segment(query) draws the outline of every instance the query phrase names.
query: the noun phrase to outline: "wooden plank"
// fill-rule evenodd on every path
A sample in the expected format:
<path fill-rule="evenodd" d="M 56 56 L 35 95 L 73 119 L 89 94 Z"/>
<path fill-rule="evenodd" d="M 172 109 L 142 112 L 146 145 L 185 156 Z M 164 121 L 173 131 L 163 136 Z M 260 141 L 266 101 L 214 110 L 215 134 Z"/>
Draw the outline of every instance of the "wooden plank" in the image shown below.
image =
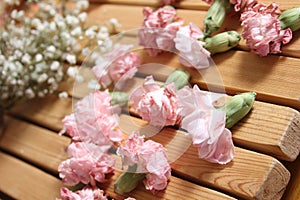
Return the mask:
<path fill-rule="evenodd" d="M 60 180 L 24 162 L 6 154 L 0 151 L 0 190 L 6 194 L 16 199 L 25 200 L 29 199 L 33 200 L 48 199 L 54 199 L 59 196 L 59 190 L 62 185 Z"/>
<path fill-rule="evenodd" d="M 7 120 L 9 124 L 0 142 L 0 148 L 4 149 L 26 160 L 54 173 L 57 173 L 57 168 L 61 161 L 65 160 L 67 156 L 66 148 L 70 142 L 70 139 L 63 136 L 59 136 L 55 133 L 50 131 L 46 131 L 34 125 L 11 118 Z M 54 193 L 58 198 L 59 189 L 62 185 L 58 179 L 54 179 L 53 184 L 48 177 L 52 177 L 44 173 L 37 181 L 39 183 L 32 184 L 32 182 L 36 182 L 35 177 L 39 170 L 20 161 L 7 162 L 0 152 L 0 190 L 19 199 L 49 199 L 47 198 L 42 198 L 44 195 L 40 187 L 47 187 L 46 193 Z M 172 176 L 168 188 L 164 191 L 157 194 L 156 198 L 161 199 L 173 199 L 180 196 L 184 193 L 186 198 L 191 199 L 197 199 L 205 197 L 209 199 L 235 199 L 229 196 L 213 190 L 191 183 Z M 121 173 L 116 171 L 116 172 L 106 184 L 100 185 L 109 195 L 115 199 L 123 199 L 123 196 L 115 194 L 113 184 L 114 182 Z M 148 191 L 142 185 L 129 195 L 140 199 L 148 199 L 153 198 L 152 193 Z M 23 169 L 14 169 L 14 165 L 20 166 L 19 168 L 26 166 L 26 170 L 29 170 L 24 174 L 29 174 L 24 178 L 18 179 L 18 173 L 9 173 L 8 169 L 24 171 Z M 27 195 L 21 197 L 27 187 L 34 188 L 35 184 L 40 184 L 42 185 L 38 188 L 27 191 L 32 193 L 30 197 L 35 197 L 33 198 L 27 198 Z M 19 191 L 11 191 L 12 186 L 21 184 Z M 2 183 L 2 180 L 6 180 L 7 176 L 11 176 L 8 182 Z M 17 130 L 12 130 L 12 123 Z M 32 176 L 32 179 L 28 180 L 26 179 Z M 21 188 L 22 184 L 27 186 Z M 177 189 L 180 188 L 180 193 Z M 10 157 L 10 159 L 16 159 L 11 157 Z M 17 164 L 13 162 L 19 162 Z"/>
<path fill-rule="evenodd" d="M 122 27 L 117 31 L 126 31 L 134 29 L 139 29 L 142 23 L 143 19 L 142 10 L 142 6 L 111 5 L 106 4 L 91 4 L 88 14 L 90 21 L 96 22 L 109 20 L 111 18 L 117 18 L 122 25 Z M 197 25 L 203 30 L 204 27 L 203 22 L 206 12 L 207 11 L 191 10 L 177 9 L 177 15 L 182 18 L 187 25 L 190 21 L 191 22 Z M 300 43 L 299 31 L 296 31 L 294 36 L 291 42 L 282 49 L 282 55 L 296 57 L 300 58 L 300 53 L 299 49 Z M 229 30 L 235 30 L 239 32 L 242 32 L 239 19 L 239 13 L 232 15 L 228 16 L 219 32 L 223 32 Z M 249 51 L 245 44 L 245 40 L 242 40 L 239 45 L 239 49 Z M 288 3 L 289 7 L 293 7 L 290 5 L 296 5 L 300 6 L 300 1 L 294 0 L 298 3 L 293 4 L 289 2 L 284 1 L 287 6 Z M 124 13 L 129 13 L 131 14 L 124 15 Z M 254 55 L 258 57 L 258 55 Z"/>
<path fill-rule="evenodd" d="M 29 162 L 42 168 L 53 173 L 57 173 L 57 170 L 52 170 L 57 168 L 61 161 L 67 158 L 66 151 L 67 147 L 71 140 L 71 139 L 64 136 L 60 136 L 53 132 L 43 128 L 12 118 L 5 118 L 5 131 L 1 137 L 0 144 L 0 148 L 4 149 L 14 155 L 21 157 Z M 42 162 L 37 162 L 37 160 L 42 160 Z"/>
<path fill-rule="evenodd" d="M 152 6 L 156 7 L 162 5 L 160 4 L 161 0 L 138 0 L 140 1 L 133 0 L 90 0 L 90 2 L 95 3 L 107 3 L 112 4 L 129 5 L 148 6 Z M 210 5 L 209 5 L 201 0 L 179 0 L 175 5 L 176 8 L 188 9 L 203 10 L 208 10 L 208 9 Z M 300 6 L 300 2 L 297 0 L 286 1 L 284 0 L 277 0 L 276 3 L 280 4 L 280 8 L 281 10 L 285 10 L 294 7 Z M 268 4 L 275 2 L 271 0 L 263 0 L 258 2 Z"/>

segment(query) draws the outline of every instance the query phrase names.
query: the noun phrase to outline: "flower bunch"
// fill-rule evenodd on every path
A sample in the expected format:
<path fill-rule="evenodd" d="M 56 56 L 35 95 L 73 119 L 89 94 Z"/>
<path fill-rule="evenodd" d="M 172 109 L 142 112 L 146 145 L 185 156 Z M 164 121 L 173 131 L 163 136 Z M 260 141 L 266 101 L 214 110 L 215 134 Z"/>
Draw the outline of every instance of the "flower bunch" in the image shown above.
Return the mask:
<path fill-rule="evenodd" d="M 85 11 L 89 6 L 88 0 L 77 1 L 73 9 L 69 9 L 62 0 L 60 4 L 53 3 L 55 1 L 47 0 L 48 1 L 27 2 L 27 6 L 20 10 L 15 9 L 11 9 L 11 12 L 5 14 L 5 19 L 3 27 L 0 27 L 0 86 L 0 110 L 8 109 L 20 100 L 25 98 L 30 99 L 36 97 L 43 97 L 48 94 L 56 92 L 60 82 L 66 79 L 67 75 L 76 76 L 78 58 L 81 54 L 83 47 L 86 54 L 91 44 L 101 43 L 109 37 L 109 31 L 108 26 L 116 24 L 112 22 L 102 26 L 86 26 L 87 13 Z M 11 1 L 5 0 L 8 5 L 18 5 L 21 1 Z M 85 44 L 83 38 L 88 38 L 89 42 Z M 65 65 L 69 66 L 68 71 Z"/>
<path fill-rule="evenodd" d="M 121 175 L 115 184 L 115 192 L 122 194 L 127 193 L 134 189 L 139 181 L 143 180 L 146 189 L 151 191 L 155 194 L 157 191 L 166 189 L 167 184 L 169 179 L 171 175 L 171 168 L 168 162 L 166 154 L 166 149 L 162 145 L 151 140 L 144 141 L 144 138 L 133 133 L 129 137 L 125 144 L 119 147 L 117 153 L 122 159 L 124 166 L 130 166 L 129 171 Z"/>
<path fill-rule="evenodd" d="M 89 200 L 107 200 L 107 198 L 104 194 L 104 191 L 99 189 L 99 188 L 84 187 L 84 188 L 78 191 L 74 192 L 70 191 L 69 189 L 64 187 L 65 188 L 61 188 L 60 194 L 61 192 L 61 199 L 56 198 L 56 200 L 80 200 L 84 199 Z"/>
<path fill-rule="evenodd" d="M 138 34 L 139 44 L 141 45 L 146 49 L 150 56 L 155 56 L 164 51 L 178 51 L 180 55 L 180 62 L 185 66 L 192 66 L 198 69 L 206 68 L 210 66 L 209 60 L 211 54 L 223 52 L 228 50 L 236 46 L 241 38 L 238 33 L 233 31 L 225 33 L 229 35 L 217 35 L 213 37 L 206 37 L 209 35 L 203 32 L 194 24 L 190 22 L 188 26 L 183 26 L 183 20 L 179 19 L 176 14 L 176 10 L 170 6 L 166 6 L 154 11 L 147 7 L 143 9 L 144 21 Z"/>

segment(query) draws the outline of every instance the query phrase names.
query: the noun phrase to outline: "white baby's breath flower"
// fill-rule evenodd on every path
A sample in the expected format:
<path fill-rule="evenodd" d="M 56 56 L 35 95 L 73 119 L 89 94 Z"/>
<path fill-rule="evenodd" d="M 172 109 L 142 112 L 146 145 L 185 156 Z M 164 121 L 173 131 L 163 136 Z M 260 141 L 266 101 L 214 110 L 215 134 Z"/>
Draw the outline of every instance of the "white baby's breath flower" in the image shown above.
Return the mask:
<path fill-rule="evenodd" d="M 36 56 L 35 54 L 35 61 L 38 62 L 42 61 L 43 60 L 43 56 L 41 54 L 37 54 Z"/>
<path fill-rule="evenodd" d="M 48 77 L 48 75 L 44 73 L 40 75 L 37 80 L 38 83 L 42 83 L 46 81 Z"/>
<path fill-rule="evenodd" d="M 99 90 L 101 87 L 97 80 L 93 79 L 94 80 L 90 80 L 88 83 L 88 88 L 94 90 Z"/>
<path fill-rule="evenodd" d="M 121 25 L 116 18 L 112 18 L 108 21 L 116 28 L 117 28 L 121 27 Z"/>
<path fill-rule="evenodd" d="M 84 22 L 85 21 L 87 17 L 87 13 L 86 12 L 82 12 L 84 13 L 80 13 L 78 16 L 78 19 L 82 22 Z"/>
<path fill-rule="evenodd" d="M 90 50 L 87 46 L 86 48 L 83 48 L 81 54 L 84 56 L 88 56 L 91 51 Z"/>
<path fill-rule="evenodd" d="M 77 67 L 69 67 L 67 71 L 67 75 L 70 77 L 74 77 L 78 75 L 79 73 L 79 71 Z"/>
<path fill-rule="evenodd" d="M 56 49 L 56 47 L 52 45 L 51 44 L 48 48 L 47 46 L 47 51 L 52 52 L 50 53 L 55 53 Z"/>
<path fill-rule="evenodd" d="M 22 56 L 21 61 L 25 64 L 30 64 L 31 62 L 31 56 L 27 53 L 26 53 Z"/>
<path fill-rule="evenodd" d="M 60 63 L 57 61 L 53 61 L 50 67 L 51 70 L 54 71 L 58 70 L 60 66 Z"/>
<path fill-rule="evenodd" d="M 68 98 L 68 93 L 64 91 L 65 92 L 60 92 L 58 95 L 60 99 L 64 99 Z"/>
<path fill-rule="evenodd" d="M 87 10 L 89 6 L 89 4 L 88 0 L 79 0 L 78 2 L 77 0 L 76 7 L 77 9 L 82 10 Z"/>
<path fill-rule="evenodd" d="M 78 36 L 82 35 L 82 30 L 80 26 L 77 26 L 79 27 L 75 27 L 71 32 L 71 35 L 74 36 Z"/>
<path fill-rule="evenodd" d="M 20 5 L 20 0 L 4 0 L 4 4 L 5 3 L 12 6 L 17 5 L 17 6 Z"/>
<path fill-rule="evenodd" d="M 30 88 L 29 88 L 25 90 L 25 93 L 26 97 L 30 99 L 35 97 L 35 95 L 34 91 Z"/>
<path fill-rule="evenodd" d="M 71 64 L 76 64 L 76 56 L 71 54 L 67 54 L 66 57 L 66 61 Z"/>

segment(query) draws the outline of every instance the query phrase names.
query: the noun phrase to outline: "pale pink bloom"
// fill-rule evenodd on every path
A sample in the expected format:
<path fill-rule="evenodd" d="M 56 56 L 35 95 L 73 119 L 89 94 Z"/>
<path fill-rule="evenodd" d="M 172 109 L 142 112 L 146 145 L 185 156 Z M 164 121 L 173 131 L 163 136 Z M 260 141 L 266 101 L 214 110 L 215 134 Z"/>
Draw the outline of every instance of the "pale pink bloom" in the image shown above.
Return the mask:
<path fill-rule="evenodd" d="M 137 67 L 139 67 L 141 61 L 139 55 L 135 53 L 130 52 L 126 52 L 133 46 L 131 45 L 115 44 L 114 49 L 110 52 L 104 55 L 103 56 L 101 60 L 97 65 L 93 67 L 92 71 L 93 71 L 102 87 L 107 88 L 112 82 L 115 84 L 119 81 L 124 82 L 128 79 L 130 79 L 134 76 L 137 71 Z"/>
<path fill-rule="evenodd" d="M 234 4 L 234 8 L 236 12 L 241 11 L 243 11 L 241 12 L 251 9 L 256 3 L 257 5 L 257 0 L 230 0 L 230 3 L 233 4 Z"/>
<path fill-rule="evenodd" d="M 161 87 L 155 83 L 152 76 L 147 76 L 142 86 L 135 89 L 130 95 L 129 100 L 132 104 L 132 108 L 141 116 L 143 120 L 147 121 L 150 124 L 154 126 L 164 126 L 175 125 L 177 121 L 179 111 L 178 106 L 177 97 L 174 83 L 172 82 L 164 85 L 164 87 Z"/>
<path fill-rule="evenodd" d="M 180 27 L 176 34 L 176 38 L 174 38 L 175 45 L 176 49 L 180 52 L 180 56 L 179 59 L 182 64 L 186 66 L 192 66 L 198 69 L 209 67 L 209 64 L 210 52 L 206 50 L 203 46 L 205 43 L 201 41 L 197 40 L 200 38 L 204 36 L 202 32 L 197 26 L 192 23 L 191 22 L 188 26 Z"/>
<path fill-rule="evenodd" d="M 179 104 L 182 110 L 181 115 L 183 116 L 182 123 L 182 128 L 188 131 L 188 135 L 192 136 L 193 145 L 198 148 L 198 152 L 199 158 L 209 161 L 214 163 L 225 164 L 229 162 L 233 159 L 234 155 L 234 148 L 230 131 L 225 128 L 226 120 L 226 115 L 225 111 L 220 110 L 216 109 L 213 105 L 216 99 L 220 98 L 223 95 L 218 95 L 212 96 L 207 92 L 201 91 L 196 84 L 193 89 L 186 87 L 178 91 Z"/>
<path fill-rule="evenodd" d="M 291 29 L 281 30 L 280 22 L 278 19 L 278 15 L 280 12 L 276 3 L 273 3 L 268 6 L 261 4 L 257 4 L 250 10 L 246 11 L 241 14 L 241 19 L 242 23 L 241 24 L 244 29 L 242 35 L 246 40 L 246 44 L 251 50 L 253 52 L 262 56 L 265 56 L 270 53 L 280 53 L 281 51 L 280 49 L 282 44 L 287 44 L 292 38 L 292 33 Z"/>
<path fill-rule="evenodd" d="M 150 7 L 145 7 L 143 10 L 144 17 L 144 21 L 141 28 L 138 33 L 139 44 L 143 46 L 148 52 L 150 56 L 155 56 L 164 50 L 164 51 L 168 51 L 174 49 L 174 43 L 173 39 L 175 38 L 176 33 L 181 25 L 183 24 L 183 21 L 179 19 L 176 15 L 176 10 L 171 7 L 166 7 L 160 8 L 156 11 L 153 11 Z"/>
<path fill-rule="evenodd" d="M 125 199 L 123 200 L 137 200 L 135 198 L 129 197 Z"/>
<path fill-rule="evenodd" d="M 158 191 L 158 190 L 162 190 L 166 188 L 169 179 L 171 175 L 171 168 L 168 162 L 166 155 L 166 149 L 162 145 L 151 140 L 144 142 L 144 138 L 133 133 L 129 137 L 124 146 L 120 146 L 117 151 L 117 154 L 122 157 L 123 165 L 132 165 L 136 164 L 137 168 L 136 173 L 146 173 L 146 179 L 143 181 L 145 185 L 146 189 L 151 191 L 154 193 Z"/>
<path fill-rule="evenodd" d="M 106 149 L 101 146 L 96 145 L 91 143 L 81 142 L 76 143 L 71 143 L 68 148 L 68 155 L 69 159 L 66 160 L 61 163 L 58 168 L 59 175 L 63 183 L 69 186 L 73 186 L 81 182 L 85 184 L 92 183 L 90 184 L 95 185 L 95 181 L 100 182 L 106 182 L 105 174 L 113 173 L 114 169 L 114 160 L 112 157 L 105 153 Z"/>
<path fill-rule="evenodd" d="M 63 122 L 64 128 L 61 132 L 67 131 L 67 133 L 71 136 L 73 140 L 77 141 L 81 141 L 92 142 L 96 144 L 109 147 L 114 142 L 120 142 L 123 138 L 122 132 L 117 128 L 119 123 L 119 119 L 118 115 L 113 113 L 113 108 L 111 105 L 111 97 L 107 92 L 103 92 L 97 91 L 88 95 L 79 101 L 76 104 L 74 113 L 70 115 L 65 117 L 62 122 Z"/>
<path fill-rule="evenodd" d="M 99 189 L 100 188 L 92 188 L 87 186 L 82 189 L 75 192 L 70 191 L 68 188 L 63 187 L 60 191 L 61 195 L 61 199 L 56 198 L 56 200 L 107 200 L 107 198 L 104 194 L 104 191 Z"/>

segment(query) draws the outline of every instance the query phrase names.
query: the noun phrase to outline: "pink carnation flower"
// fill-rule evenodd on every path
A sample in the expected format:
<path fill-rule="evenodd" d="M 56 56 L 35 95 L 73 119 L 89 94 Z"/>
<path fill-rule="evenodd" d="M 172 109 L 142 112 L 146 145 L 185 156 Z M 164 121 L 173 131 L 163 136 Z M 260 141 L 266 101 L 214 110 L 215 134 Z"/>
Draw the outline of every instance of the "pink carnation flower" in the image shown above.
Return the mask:
<path fill-rule="evenodd" d="M 257 0 L 230 0 L 230 3 L 233 4 L 234 4 L 234 8 L 236 12 L 240 11 L 244 12 L 242 11 L 250 10 L 256 3 L 257 5 Z"/>
<path fill-rule="evenodd" d="M 271 5 L 267 6 L 261 4 L 257 4 L 250 10 L 243 12 L 241 16 L 242 25 L 244 29 L 242 35 L 246 40 L 246 44 L 253 52 L 262 56 L 265 56 L 270 53 L 280 53 L 281 51 L 280 49 L 282 44 L 287 44 L 292 38 L 292 33 L 291 29 L 281 30 L 280 20 L 278 20 L 278 15 L 280 12 L 276 3 L 272 3 Z"/>
<path fill-rule="evenodd" d="M 130 52 L 125 53 L 132 47 L 132 45 L 128 45 L 116 44 L 113 50 L 103 56 L 100 60 L 97 65 L 93 67 L 92 71 L 93 71 L 102 87 L 106 88 L 113 82 L 114 84 L 118 83 L 117 86 L 121 87 L 126 80 L 133 78 L 141 62 L 138 54 Z"/>
<path fill-rule="evenodd" d="M 61 195 L 61 199 L 56 198 L 56 200 L 107 200 L 107 198 L 104 194 L 104 191 L 97 188 L 84 187 L 84 188 L 75 192 L 73 192 L 68 189 L 64 187 L 63 189 L 62 187 L 60 191 Z"/>
<path fill-rule="evenodd" d="M 151 191 L 154 193 L 158 191 L 158 190 L 162 190 L 166 188 L 169 179 L 171 175 L 171 168 L 168 162 L 166 155 L 166 150 L 162 145 L 151 140 L 144 142 L 144 137 L 136 135 L 132 133 L 129 137 L 124 146 L 120 146 L 117 151 L 117 154 L 121 157 L 123 161 L 123 165 L 132 165 L 136 164 L 137 168 L 136 173 L 146 173 L 146 178 L 144 182 L 146 189 Z"/>
<path fill-rule="evenodd" d="M 208 67 L 209 65 L 210 52 L 203 48 L 204 42 L 198 40 L 199 38 L 204 37 L 203 33 L 202 32 L 197 26 L 192 23 L 191 22 L 188 26 L 180 27 L 180 28 L 176 34 L 176 38 L 174 38 L 175 46 L 178 51 L 179 49 L 180 55 L 179 59 L 182 64 L 186 66 L 192 66 L 198 69 L 200 69 Z"/>
<path fill-rule="evenodd" d="M 107 150 L 100 146 L 91 143 L 81 142 L 76 143 L 71 143 L 68 148 L 68 155 L 69 159 L 66 160 L 61 163 L 58 168 L 59 175 L 62 179 L 63 183 L 69 186 L 74 186 L 81 182 L 85 184 L 92 183 L 90 184 L 95 185 L 95 181 L 100 182 L 106 182 L 105 174 L 113 173 L 114 169 L 114 159 L 103 151 Z"/>
<path fill-rule="evenodd" d="M 117 128 L 119 121 L 118 115 L 113 113 L 111 103 L 111 98 L 108 92 L 103 92 L 97 91 L 90 94 L 85 97 L 77 102 L 74 113 L 66 117 L 62 120 L 64 128 L 60 133 L 66 132 L 76 141 L 81 141 L 92 142 L 96 144 L 106 146 L 109 148 L 113 142 L 120 142 L 123 138 L 122 132 Z"/>
<path fill-rule="evenodd" d="M 214 99 L 210 96 L 208 92 L 204 92 L 199 89 L 196 84 L 193 89 L 186 87 L 178 91 L 179 104 L 182 110 L 181 114 L 183 115 L 182 124 L 182 128 L 185 129 L 192 138 L 194 147 L 198 147 L 198 152 L 199 158 L 209 161 L 214 163 L 225 164 L 229 162 L 233 159 L 234 155 L 234 146 L 232 140 L 231 132 L 225 128 L 226 118 L 226 113 L 223 111 L 215 109 L 213 105 Z M 218 94 L 216 98 L 219 98 Z"/>
<path fill-rule="evenodd" d="M 183 21 L 178 19 L 176 15 L 176 10 L 171 7 L 166 7 L 160 8 L 156 11 L 153 11 L 151 8 L 147 7 L 143 9 L 144 21 L 141 28 L 138 33 L 139 44 L 143 46 L 148 52 L 150 56 L 155 56 L 164 50 L 168 51 L 174 48 L 174 43 L 173 39 L 175 38 L 176 33 L 181 25 L 183 24 Z"/>
<path fill-rule="evenodd" d="M 130 94 L 129 100 L 132 104 L 132 108 L 142 117 L 142 119 L 148 122 L 154 126 L 167 126 L 176 124 L 179 112 L 178 107 L 177 97 L 174 82 L 163 85 L 165 87 L 161 87 L 155 83 L 152 76 L 147 76 L 143 85 L 143 86 L 137 88 Z"/>

